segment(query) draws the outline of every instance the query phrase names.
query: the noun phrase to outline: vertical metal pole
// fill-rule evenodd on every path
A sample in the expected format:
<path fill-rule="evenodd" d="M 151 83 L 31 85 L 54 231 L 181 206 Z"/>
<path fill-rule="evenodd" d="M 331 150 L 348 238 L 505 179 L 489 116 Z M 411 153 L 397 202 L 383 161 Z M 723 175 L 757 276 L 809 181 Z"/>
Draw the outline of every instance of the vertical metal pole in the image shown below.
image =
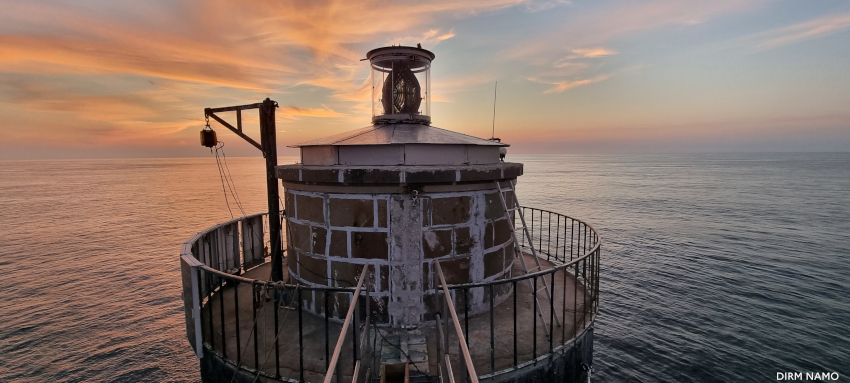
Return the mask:
<path fill-rule="evenodd" d="M 578 262 L 575 263 L 574 280 L 574 311 L 573 309 L 574 315 L 574 328 L 573 337 L 575 338 L 577 334 L 578 323 L 577 320 L 577 292 L 578 282 L 577 284 L 578 278 Z"/>
<path fill-rule="evenodd" d="M 538 245 L 538 249 L 542 248 L 542 221 L 543 211 L 539 209 L 540 215 L 539 213 L 538 236 L 538 240 L 539 244 Z"/>
<path fill-rule="evenodd" d="M 359 320 L 360 316 L 359 297 L 352 294 L 352 304 L 354 304 L 354 314 L 352 320 L 353 353 L 352 368 L 353 372 L 356 368 L 356 364 L 359 357 L 358 337 L 357 332 L 359 325 L 360 321 Z M 367 265 L 363 267 L 369 267 Z"/>
<path fill-rule="evenodd" d="M 547 240 L 547 260 L 551 260 L 551 212 L 547 212 L 547 225 L 548 229 Z"/>
<path fill-rule="evenodd" d="M 567 218 L 565 215 L 564 220 L 564 224 L 563 231 L 564 237 L 563 250 L 562 257 L 563 255 L 563 260 L 566 264 L 566 253 L 567 249 L 566 245 L 567 241 L 567 237 L 566 224 Z"/>
<path fill-rule="evenodd" d="M 450 346 L 449 339 L 450 341 L 449 333 L 450 335 L 449 324 L 449 320 L 450 314 L 448 306 L 448 298 L 444 294 L 443 307 L 445 336 L 445 353 L 448 354 L 450 353 Z"/>
<path fill-rule="evenodd" d="M 304 365 L 303 352 L 304 348 L 303 341 L 303 318 L 302 314 L 303 310 L 302 305 L 303 307 L 302 291 L 303 291 L 300 287 L 297 289 L 298 293 L 297 295 L 298 297 L 297 305 L 298 309 L 298 324 L 299 346 L 299 378 L 301 383 L 305 382 L 304 375 Z"/>
<path fill-rule="evenodd" d="M 524 243 L 526 235 L 521 235 L 522 242 L 521 243 L 522 247 L 525 247 L 525 243 Z M 525 212 L 526 208 L 524 207 L 522 207 L 522 216 L 525 216 L 526 210 Z M 513 226 L 516 227 L 516 226 L 517 225 Z M 532 222 L 533 224 L 533 219 Z M 515 255 L 516 257 L 516 254 Z"/>
<path fill-rule="evenodd" d="M 239 306 L 238 291 L 239 285 L 239 281 L 234 280 L 234 288 L 235 326 L 236 331 L 237 355 L 237 361 L 241 361 L 241 350 L 240 331 Z"/>
<path fill-rule="evenodd" d="M 490 320 L 490 343 L 491 349 L 490 351 L 491 373 L 495 373 L 495 334 L 494 329 L 495 325 L 494 320 L 494 285 L 490 283 L 489 287 L 490 299 L 489 298 Z"/>
<path fill-rule="evenodd" d="M 551 289 L 551 293 L 549 294 L 550 302 L 550 307 L 549 340 L 549 351 L 551 354 L 553 350 L 554 328 L 554 297 L 555 287 L 554 289 L 555 283 L 555 272 L 553 271 L 550 278 L 551 284 L 550 283 Z"/>
<path fill-rule="evenodd" d="M 220 314 L 221 329 L 222 353 L 225 358 L 227 358 L 227 351 L 225 331 L 224 297 L 223 290 L 224 292 L 224 281 L 223 277 L 220 281 L 219 286 Z"/>
<path fill-rule="evenodd" d="M 587 278 L 586 274 L 587 264 L 587 257 L 581 260 L 582 265 L 583 285 L 583 292 L 582 297 L 583 295 L 582 315 L 582 321 L 583 328 L 586 323 L 586 314 L 587 306 L 586 308 L 587 285 Z"/>
<path fill-rule="evenodd" d="M 469 292 L 468 288 L 463 289 L 464 293 L 464 307 L 465 325 L 464 330 L 466 343 L 468 348 L 469 340 L 469 306 L 468 302 Z"/>
<path fill-rule="evenodd" d="M 562 328 L 562 340 L 561 344 L 563 345 L 566 340 L 565 333 L 566 335 L 566 291 L 567 281 L 568 267 L 564 267 L 562 270 L 563 274 L 562 293 L 563 294 L 562 299 L 563 299 L 562 306 L 562 317 L 564 321 Z"/>
<path fill-rule="evenodd" d="M 257 317 L 258 313 L 257 300 L 257 292 L 256 290 L 257 286 L 252 285 L 252 314 L 253 324 L 254 362 L 255 362 L 254 367 L 255 369 L 259 369 L 259 362 L 258 339 L 258 328 L 257 324 L 258 322 Z"/>
<path fill-rule="evenodd" d="M 368 284 L 369 280 L 367 279 L 366 283 L 365 294 L 366 301 L 365 304 L 365 314 L 367 317 L 371 316 L 370 303 L 371 303 L 370 292 L 371 286 L 374 286 Z M 367 278 L 368 278 L 368 274 L 367 273 Z"/>
<path fill-rule="evenodd" d="M 209 340 L 211 345 L 214 350 L 215 348 L 214 336 L 213 311 L 212 302 L 214 281 L 210 278 L 205 278 L 205 282 L 207 289 L 208 293 L 207 300 L 208 311 L 209 323 Z"/>
<path fill-rule="evenodd" d="M 557 216 L 556 214 L 556 231 L 555 229 L 556 235 L 556 241 L 555 256 L 557 262 L 558 258 L 557 255 L 560 242 L 559 243 L 560 215 L 559 213 Z"/>
<path fill-rule="evenodd" d="M 573 259 L 574 238 L 574 232 L 575 220 L 571 218 L 570 239 L 570 261 L 574 260 Z"/>
<path fill-rule="evenodd" d="M 517 282 L 515 279 L 512 283 L 513 291 L 513 347 L 514 367 L 518 366 L 518 360 L 517 329 Z"/>
<path fill-rule="evenodd" d="M 601 246 L 597 247 L 597 251 L 596 255 L 597 261 L 597 267 L 596 290 L 596 310 L 598 310 L 599 303 L 600 287 L 600 282 L 599 278 L 601 269 Z"/>
<path fill-rule="evenodd" d="M 279 299 L 281 299 L 282 295 L 280 291 L 275 286 L 273 298 L 274 297 L 273 305 L 274 313 L 274 321 L 275 329 L 274 333 L 275 339 L 274 343 L 275 351 L 275 377 L 280 379 L 279 352 L 279 341 L 278 332 L 280 331 L 278 313 L 280 305 Z"/>
<path fill-rule="evenodd" d="M 533 302 L 534 308 L 532 311 L 533 323 L 533 358 L 536 364 L 537 338 L 537 326 L 536 328 L 537 323 L 536 319 L 537 317 L 534 312 L 534 310 L 539 308 L 539 304 L 537 300 L 537 282 L 538 278 L 534 276 L 533 281 Z"/>
<path fill-rule="evenodd" d="M 530 236 L 534 235 L 534 209 L 535 208 L 531 207 L 527 209 L 532 212 L 531 213 L 531 231 L 528 232 L 528 236 L 531 237 L 531 238 L 528 239 L 528 246 L 534 246 L 534 237 Z M 527 227 L 526 230 L 528 230 Z"/>
<path fill-rule="evenodd" d="M 329 297 L 330 291 L 324 291 L 323 296 L 324 294 L 324 299 L 325 333 L 325 343 L 326 359 L 325 357 L 326 363 L 325 370 L 327 371 L 329 367 L 330 360 L 329 337 L 329 312 L 328 314 L 329 306 Z"/>
<path fill-rule="evenodd" d="M 588 248 L 587 250 L 588 243 L 587 245 L 588 241 L 587 225 L 585 222 L 584 227 L 584 252 L 586 255 Z"/>
<path fill-rule="evenodd" d="M 266 98 L 260 108 L 260 122 L 261 144 L 266 164 L 266 172 L 270 245 L 272 264 L 272 281 L 279 282 L 283 279 L 281 228 L 278 180 L 276 175 L 277 157 L 276 126 L 275 116 L 276 102 Z"/>

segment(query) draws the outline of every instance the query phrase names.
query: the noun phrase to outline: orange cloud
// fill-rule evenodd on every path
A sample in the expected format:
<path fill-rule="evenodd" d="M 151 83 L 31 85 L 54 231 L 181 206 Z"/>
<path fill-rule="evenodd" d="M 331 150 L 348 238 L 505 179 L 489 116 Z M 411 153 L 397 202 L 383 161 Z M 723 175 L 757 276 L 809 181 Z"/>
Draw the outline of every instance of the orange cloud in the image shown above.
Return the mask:
<path fill-rule="evenodd" d="M 570 57 L 579 58 L 592 58 L 603 57 L 613 55 L 617 53 L 615 51 L 600 47 L 595 48 L 572 49 L 573 55 Z"/>
<path fill-rule="evenodd" d="M 170 142 L 187 127 L 200 125 L 202 107 L 252 102 L 274 93 L 288 95 L 292 86 L 307 85 L 330 90 L 330 95 L 292 98 L 302 104 L 282 106 L 278 113 L 283 120 L 296 121 L 309 117 L 353 119 L 355 114 L 366 116 L 355 121 L 367 120 L 371 109 L 368 65 L 357 62 L 364 54 L 363 44 L 376 45 L 375 41 L 402 32 L 414 32 L 417 42 L 432 46 L 455 36 L 453 31 L 428 26 L 436 20 L 455 19 L 521 4 L 523 0 L 488 0 L 472 3 L 447 0 L 401 4 L 370 0 L 338 2 L 293 1 L 244 3 L 230 0 L 185 0 L 163 6 L 159 3 L 135 3 L 105 10 L 101 7 L 87 9 L 85 4 L 66 5 L 25 2 L 5 4 L 0 19 L 0 75 L 15 79 L 15 83 L 0 90 L 0 116 L 13 123 L 18 133 L 4 135 L 0 140 L 33 139 L 42 136 L 89 145 L 104 144 L 147 137 L 148 142 Z M 124 89 L 114 85 L 106 91 L 100 85 L 118 80 L 129 85 Z M 9 117 L 20 108 L 30 112 L 28 116 Z M 338 102 L 333 107 L 317 106 L 329 98 Z M 0 131 L 12 130 L 7 123 Z"/>
<path fill-rule="evenodd" d="M 339 117 L 344 115 L 327 108 L 323 109 L 315 109 L 303 108 L 292 106 L 281 106 L 278 110 L 276 114 L 286 118 L 309 117 L 321 117 L 325 118 L 330 117 Z"/>
<path fill-rule="evenodd" d="M 610 76 L 604 75 L 592 78 L 573 81 L 557 82 L 554 87 L 547 90 L 543 93 L 560 93 L 568 89 L 579 86 L 597 82 L 603 81 Z"/>

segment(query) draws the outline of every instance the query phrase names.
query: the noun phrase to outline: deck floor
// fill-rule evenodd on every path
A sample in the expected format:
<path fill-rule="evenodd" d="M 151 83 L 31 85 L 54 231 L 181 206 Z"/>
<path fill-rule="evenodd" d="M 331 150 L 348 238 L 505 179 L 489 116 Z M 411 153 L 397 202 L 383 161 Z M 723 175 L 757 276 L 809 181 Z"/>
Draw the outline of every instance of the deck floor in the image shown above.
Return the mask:
<path fill-rule="evenodd" d="M 280 307 L 277 311 L 279 331 L 275 331 L 275 312 L 273 300 L 260 299 L 257 316 L 253 316 L 251 286 L 241 283 L 237 288 L 226 286 L 212 296 L 203 309 L 205 340 L 219 353 L 234 361 L 241 359 L 241 365 L 276 375 L 274 344 L 277 336 L 280 376 L 299 380 L 299 323 L 297 310 Z M 482 375 L 514 366 L 514 324 L 513 293 L 505 300 L 495 307 L 493 318 L 494 338 L 493 366 L 491 366 L 491 317 L 489 311 L 469 317 L 468 338 L 470 351 L 477 374 Z M 546 329 L 534 309 L 530 283 L 522 281 L 517 284 L 516 321 L 517 334 L 516 359 L 521 363 L 531 360 L 534 354 L 540 356 L 548 353 L 550 342 L 546 334 L 549 329 L 550 304 L 543 290 L 538 293 Z M 333 353 L 342 325 L 331 320 L 326 331 L 324 318 L 304 312 L 302 322 L 304 378 L 311 382 L 321 382 L 326 371 L 326 335 L 328 340 L 328 349 Z M 555 274 L 554 301 L 555 312 L 562 324 L 553 324 L 554 336 L 552 344 L 556 347 L 574 336 L 574 328 L 584 328 L 583 305 L 584 288 L 578 283 L 578 291 L 574 288 L 576 284 L 572 274 L 561 271 Z M 429 364 L 427 373 L 437 375 L 437 332 L 434 321 L 424 323 L 418 330 L 426 337 Z M 353 350 L 350 334 L 341 355 L 342 376 L 350 380 L 353 369 Z M 456 376 L 461 373 L 459 354 L 460 348 L 452 326 L 450 332 L 450 356 Z M 269 278 L 270 265 L 264 265 L 245 273 L 244 277 L 265 280 Z M 465 326 L 462 297 L 456 305 L 461 326 Z M 239 351 L 237 355 L 236 307 L 237 295 L 239 306 Z M 520 263 L 515 261 L 513 275 L 522 275 Z M 256 322 L 258 342 L 254 342 L 253 331 Z M 526 262 L 533 262 L 532 255 L 525 254 Z M 550 267 L 552 263 L 541 261 L 544 268 Z M 211 326 L 208 320 L 210 312 L 213 320 Z M 577 314 L 573 308 L 577 299 Z M 538 278 L 538 289 L 543 286 Z M 535 326 L 537 337 L 532 336 Z M 376 343 L 381 344 L 380 337 Z"/>

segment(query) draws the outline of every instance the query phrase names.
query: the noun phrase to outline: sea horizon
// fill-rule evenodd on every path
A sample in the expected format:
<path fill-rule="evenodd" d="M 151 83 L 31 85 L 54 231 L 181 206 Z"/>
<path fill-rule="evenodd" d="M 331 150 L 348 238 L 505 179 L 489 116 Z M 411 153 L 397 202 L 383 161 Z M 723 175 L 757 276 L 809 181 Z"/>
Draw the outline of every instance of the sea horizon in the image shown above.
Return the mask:
<path fill-rule="evenodd" d="M 781 371 L 833 371 L 845 377 L 850 343 L 844 320 L 850 313 L 846 300 L 850 290 L 846 217 L 850 214 L 850 153 L 703 155 L 595 156 L 509 155 L 506 160 L 524 163 L 525 171 L 517 183 L 519 203 L 582 218 L 599 230 L 602 240 L 599 313 L 595 327 L 593 382 L 774 380 Z M 3 243 L 0 315 L 6 323 L 0 330 L 0 354 L 6 355 L 0 381 L 198 381 L 198 365 L 185 336 L 178 258 L 180 244 L 197 232 L 242 213 L 227 209 L 214 157 L 202 158 L 0 162 L 0 209 L 5 228 L 0 237 Z M 247 212 L 265 211 L 262 158 L 228 157 L 235 186 Z"/>

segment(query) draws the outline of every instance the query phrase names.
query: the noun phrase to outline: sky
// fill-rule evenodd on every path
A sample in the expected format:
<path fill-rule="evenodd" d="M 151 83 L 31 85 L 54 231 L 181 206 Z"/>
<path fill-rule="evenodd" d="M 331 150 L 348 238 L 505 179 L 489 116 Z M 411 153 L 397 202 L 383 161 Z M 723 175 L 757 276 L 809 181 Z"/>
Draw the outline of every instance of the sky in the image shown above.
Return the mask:
<path fill-rule="evenodd" d="M 561 0 L 409 1 L 135 1 L 0 1 L 0 160 L 82 158 L 208 156 L 210 150 L 199 145 L 198 131 L 204 126 L 203 108 L 256 103 L 267 97 L 278 102 L 277 121 L 279 155 L 297 154 L 289 145 L 368 126 L 371 120 L 370 73 L 364 54 L 374 48 L 393 44 L 420 45 L 436 54 L 431 71 L 431 125 L 489 139 L 493 125 L 494 84 L 498 81 L 494 134 L 511 145 L 511 153 L 612 153 L 850 151 L 850 1 L 718 0 L 707 1 L 639 0 L 565 1 Z M 213 122 L 229 156 L 257 156 L 259 151 Z M 257 114 L 246 112 L 243 118 L 248 134 L 259 138 Z"/>

